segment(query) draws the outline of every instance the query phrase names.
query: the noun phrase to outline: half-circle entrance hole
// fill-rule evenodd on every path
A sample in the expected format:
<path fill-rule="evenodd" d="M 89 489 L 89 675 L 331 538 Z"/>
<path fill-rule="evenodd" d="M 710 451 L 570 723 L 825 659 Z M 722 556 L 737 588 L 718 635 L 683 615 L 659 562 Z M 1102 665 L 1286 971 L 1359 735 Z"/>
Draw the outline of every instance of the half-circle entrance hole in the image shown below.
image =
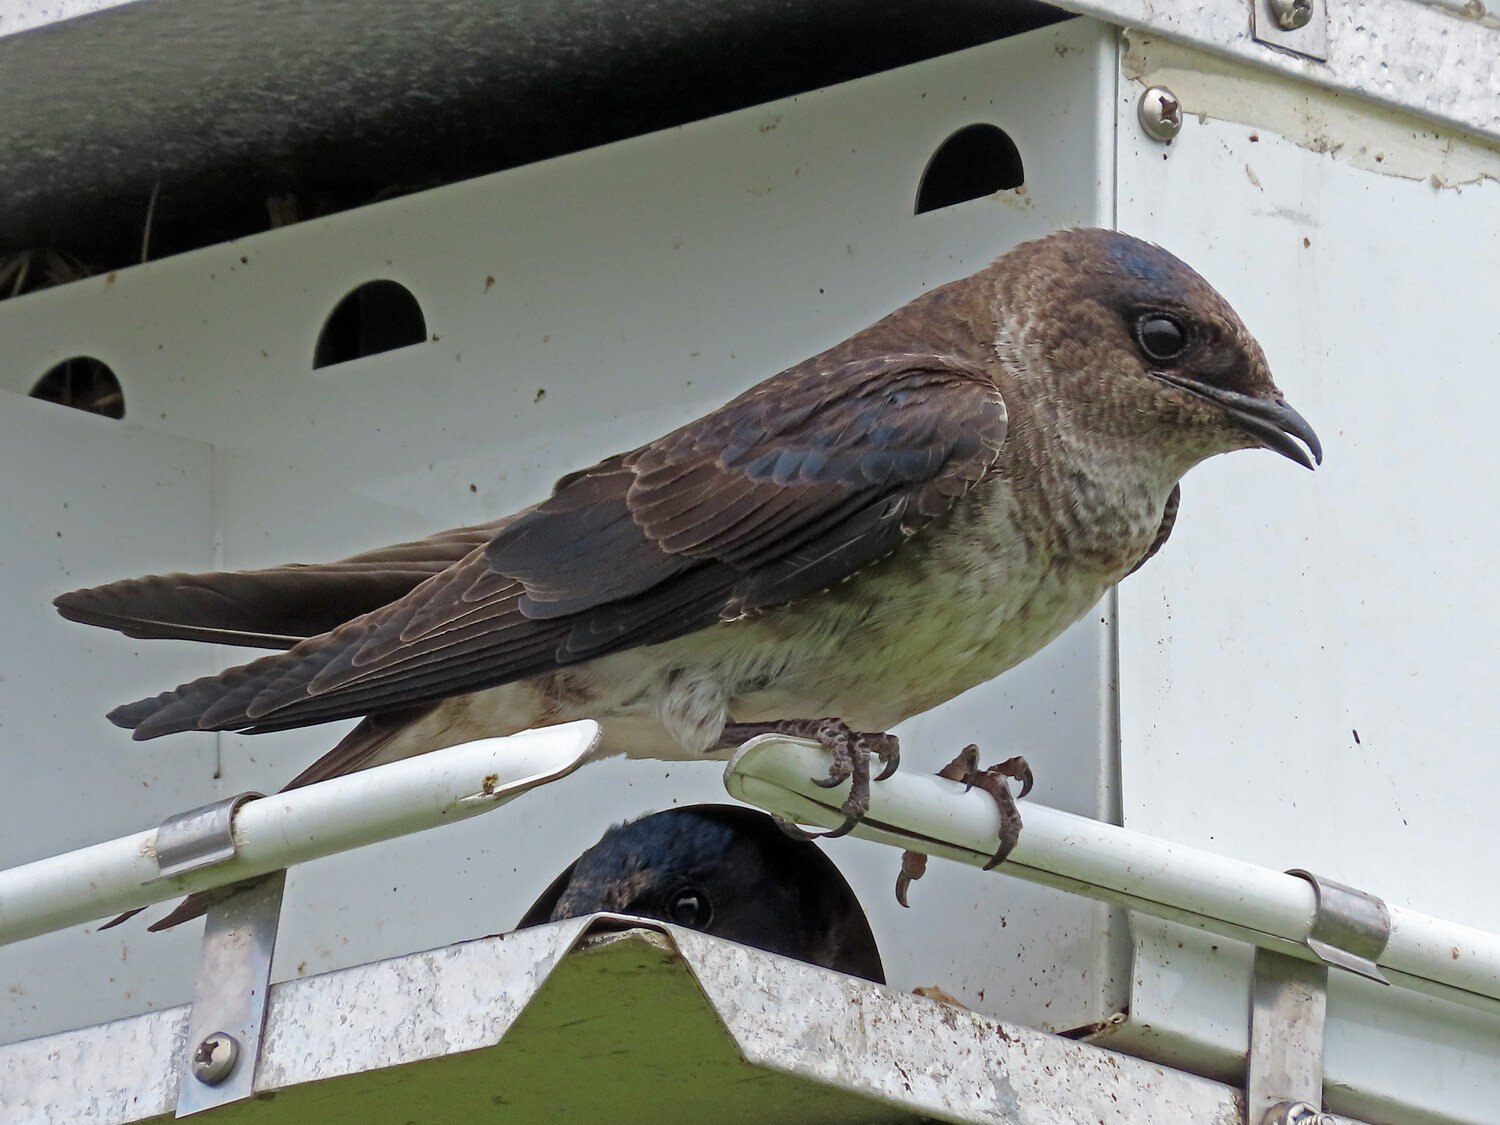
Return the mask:
<path fill-rule="evenodd" d="M 125 404 L 121 385 L 110 366 L 91 356 L 81 355 L 69 358 L 55 365 L 42 375 L 29 392 L 30 397 L 115 419 L 124 418 Z"/>
<path fill-rule="evenodd" d="M 313 367 L 317 369 L 423 342 L 428 338 L 425 319 L 417 299 L 406 287 L 395 281 L 382 279 L 364 283 L 345 296 L 332 311 L 319 334 L 313 358 Z"/>
<path fill-rule="evenodd" d="M 931 158 L 923 174 L 917 195 L 915 213 L 920 214 L 1022 186 L 1025 179 L 1023 163 L 1017 146 L 1006 132 L 993 124 L 977 123 L 959 130 L 942 143 Z"/>

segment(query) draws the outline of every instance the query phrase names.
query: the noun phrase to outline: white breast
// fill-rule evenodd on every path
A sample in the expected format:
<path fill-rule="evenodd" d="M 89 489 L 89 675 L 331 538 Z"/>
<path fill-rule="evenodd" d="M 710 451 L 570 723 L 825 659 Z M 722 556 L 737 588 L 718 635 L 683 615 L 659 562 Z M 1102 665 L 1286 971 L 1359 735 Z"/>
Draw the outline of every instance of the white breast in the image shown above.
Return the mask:
<path fill-rule="evenodd" d="M 888 558 L 824 593 L 664 643 L 596 659 L 561 672 L 449 700 L 394 752 L 397 756 L 416 751 L 416 743 L 437 736 L 439 745 L 467 738 L 592 716 L 604 724 L 603 753 L 657 758 L 696 757 L 712 749 L 725 721 L 751 722 L 837 716 L 859 730 L 884 730 L 986 681 L 1033 654 L 1089 610 L 1130 565 L 1079 561 L 1097 555 L 1052 549 L 1023 535 L 1014 517 L 1017 499 L 1004 482 L 990 481 L 970 494 L 950 518 L 920 534 Z M 1145 550 L 1156 528 L 1142 512 L 1142 542 L 1130 562 Z"/>
<path fill-rule="evenodd" d="M 738 696 L 730 708 L 735 718 L 754 721 L 795 705 L 795 717 L 839 716 L 857 729 L 882 730 L 990 679 L 1031 655 L 1087 611 L 1113 580 L 1113 576 L 1074 567 L 1025 540 L 1012 519 L 1014 499 L 1007 487 L 995 487 L 984 508 L 948 525 L 941 532 L 844 587 L 807 606 L 809 616 L 823 623 L 818 663 L 801 662 L 764 691 Z"/>

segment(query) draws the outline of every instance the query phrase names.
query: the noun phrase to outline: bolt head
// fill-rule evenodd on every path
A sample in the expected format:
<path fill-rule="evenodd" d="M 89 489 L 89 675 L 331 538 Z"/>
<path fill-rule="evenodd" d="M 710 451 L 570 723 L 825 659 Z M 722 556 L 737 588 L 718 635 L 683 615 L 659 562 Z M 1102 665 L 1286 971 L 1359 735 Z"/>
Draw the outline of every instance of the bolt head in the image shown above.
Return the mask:
<path fill-rule="evenodd" d="M 1278 26 L 1285 31 L 1293 31 L 1305 26 L 1310 22 L 1312 14 L 1312 0 L 1270 0 L 1272 11 Z"/>
<path fill-rule="evenodd" d="M 1143 93 L 1138 104 L 1138 119 L 1146 134 L 1159 142 L 1168 143 L 1180 132 L 1182 125 L 1182 110 L 1174 93 L 1165 87 L 1152 86 Z"/>
<path fill-rule="evenodd" d="M 1331 1115 L 1321 1112 L 1317 1107 L 1305 1102 L 1282 1102 L 1272 1107 L 1263 1120 L 1263 1125 L 1333 1125 L 1334 1119 Z"/>
<path fill-rule="evenodd" d="M 207 1085 L 216 1085 L 226 1079 L 233 1070 L 239 1054 L 239 1043 L 232 1035 L 221 1031 L 205 1037 L 196 1047 L 191 1063 L 191 1069 L 195 1078 Z"/>

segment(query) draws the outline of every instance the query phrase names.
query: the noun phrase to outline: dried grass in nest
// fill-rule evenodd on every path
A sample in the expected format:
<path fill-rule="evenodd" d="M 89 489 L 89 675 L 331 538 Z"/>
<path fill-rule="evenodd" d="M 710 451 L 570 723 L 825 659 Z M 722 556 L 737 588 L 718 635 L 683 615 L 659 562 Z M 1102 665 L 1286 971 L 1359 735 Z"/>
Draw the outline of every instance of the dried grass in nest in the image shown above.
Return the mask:
<path fill-rule="evenodd" d="M 86 278 L 95 274 L 96 270 L 65 252 L 44 247 L 20 251 L 0 260 L 0 300 L 13 298 L 24 294 Z"/>

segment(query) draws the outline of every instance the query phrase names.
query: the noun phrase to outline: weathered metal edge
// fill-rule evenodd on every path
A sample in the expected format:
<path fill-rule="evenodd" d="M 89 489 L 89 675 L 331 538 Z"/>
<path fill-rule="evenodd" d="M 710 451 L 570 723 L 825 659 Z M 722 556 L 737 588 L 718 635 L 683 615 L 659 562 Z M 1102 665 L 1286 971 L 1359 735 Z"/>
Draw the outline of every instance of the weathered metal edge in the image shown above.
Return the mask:
<path fill-rule="evenodd" d="M 754 950 L 679 927 L 655 923 L 608 937 L 676 950 L 747 1062 L 951 1121 L 999 1123 L 1041 1119 L 1122 1125 L 1143 1120 L 1188 1120 L 1216 1125 L 1238 1125 L 1244 1111 L 1241 1091 L 1211 1080 Z M 535 997 L 558 964 L 602 920 L 596 915 L 281 983 L 272 989 L 265 1042 L 255 1082 L 257 1093 L 495 1046 Z M 127 1124 L 172 1112 L 189 1009 L 184 1006 L 0 1047 L 0 1086 L 9 1121 L 15 1125 L 74 1120 Z"/>
<path fill-rule="evenodd" d="M 588 928 L 589 919 L 579 919 L 402 956 L 272 985 L 254 1090 L 260 1092 L 496 1045 L 558 963 Z M 0 1046 L 0 1098 L 7 1125 L 40 1125 L 85 1120 L 103 1125 L 123 1125 L 173 1113 L 181 1080 L 180 1060 L 188 1031 L 190 1004 Z"/>
<path fill-rule="evenodd" d="M 1204 0 L 1166 4 L 1150 0 L 1050 0 L 1066 10 L 1167 37 L 1333 90 L 1347 92 L 1500 142 L 1500 69 L 1491 64 L 1500 54 L 1500 28 L 1492 26 L 1487 7 L 1474 9 L 1483 18 L 1470 18 L 1440 6 L 1406 0 L 1313 0 L 1327 9 L 1327 62 L 1314 61 L 1256 41 L 1252 36 L 1251 4 L 1267 0 Z"/>

